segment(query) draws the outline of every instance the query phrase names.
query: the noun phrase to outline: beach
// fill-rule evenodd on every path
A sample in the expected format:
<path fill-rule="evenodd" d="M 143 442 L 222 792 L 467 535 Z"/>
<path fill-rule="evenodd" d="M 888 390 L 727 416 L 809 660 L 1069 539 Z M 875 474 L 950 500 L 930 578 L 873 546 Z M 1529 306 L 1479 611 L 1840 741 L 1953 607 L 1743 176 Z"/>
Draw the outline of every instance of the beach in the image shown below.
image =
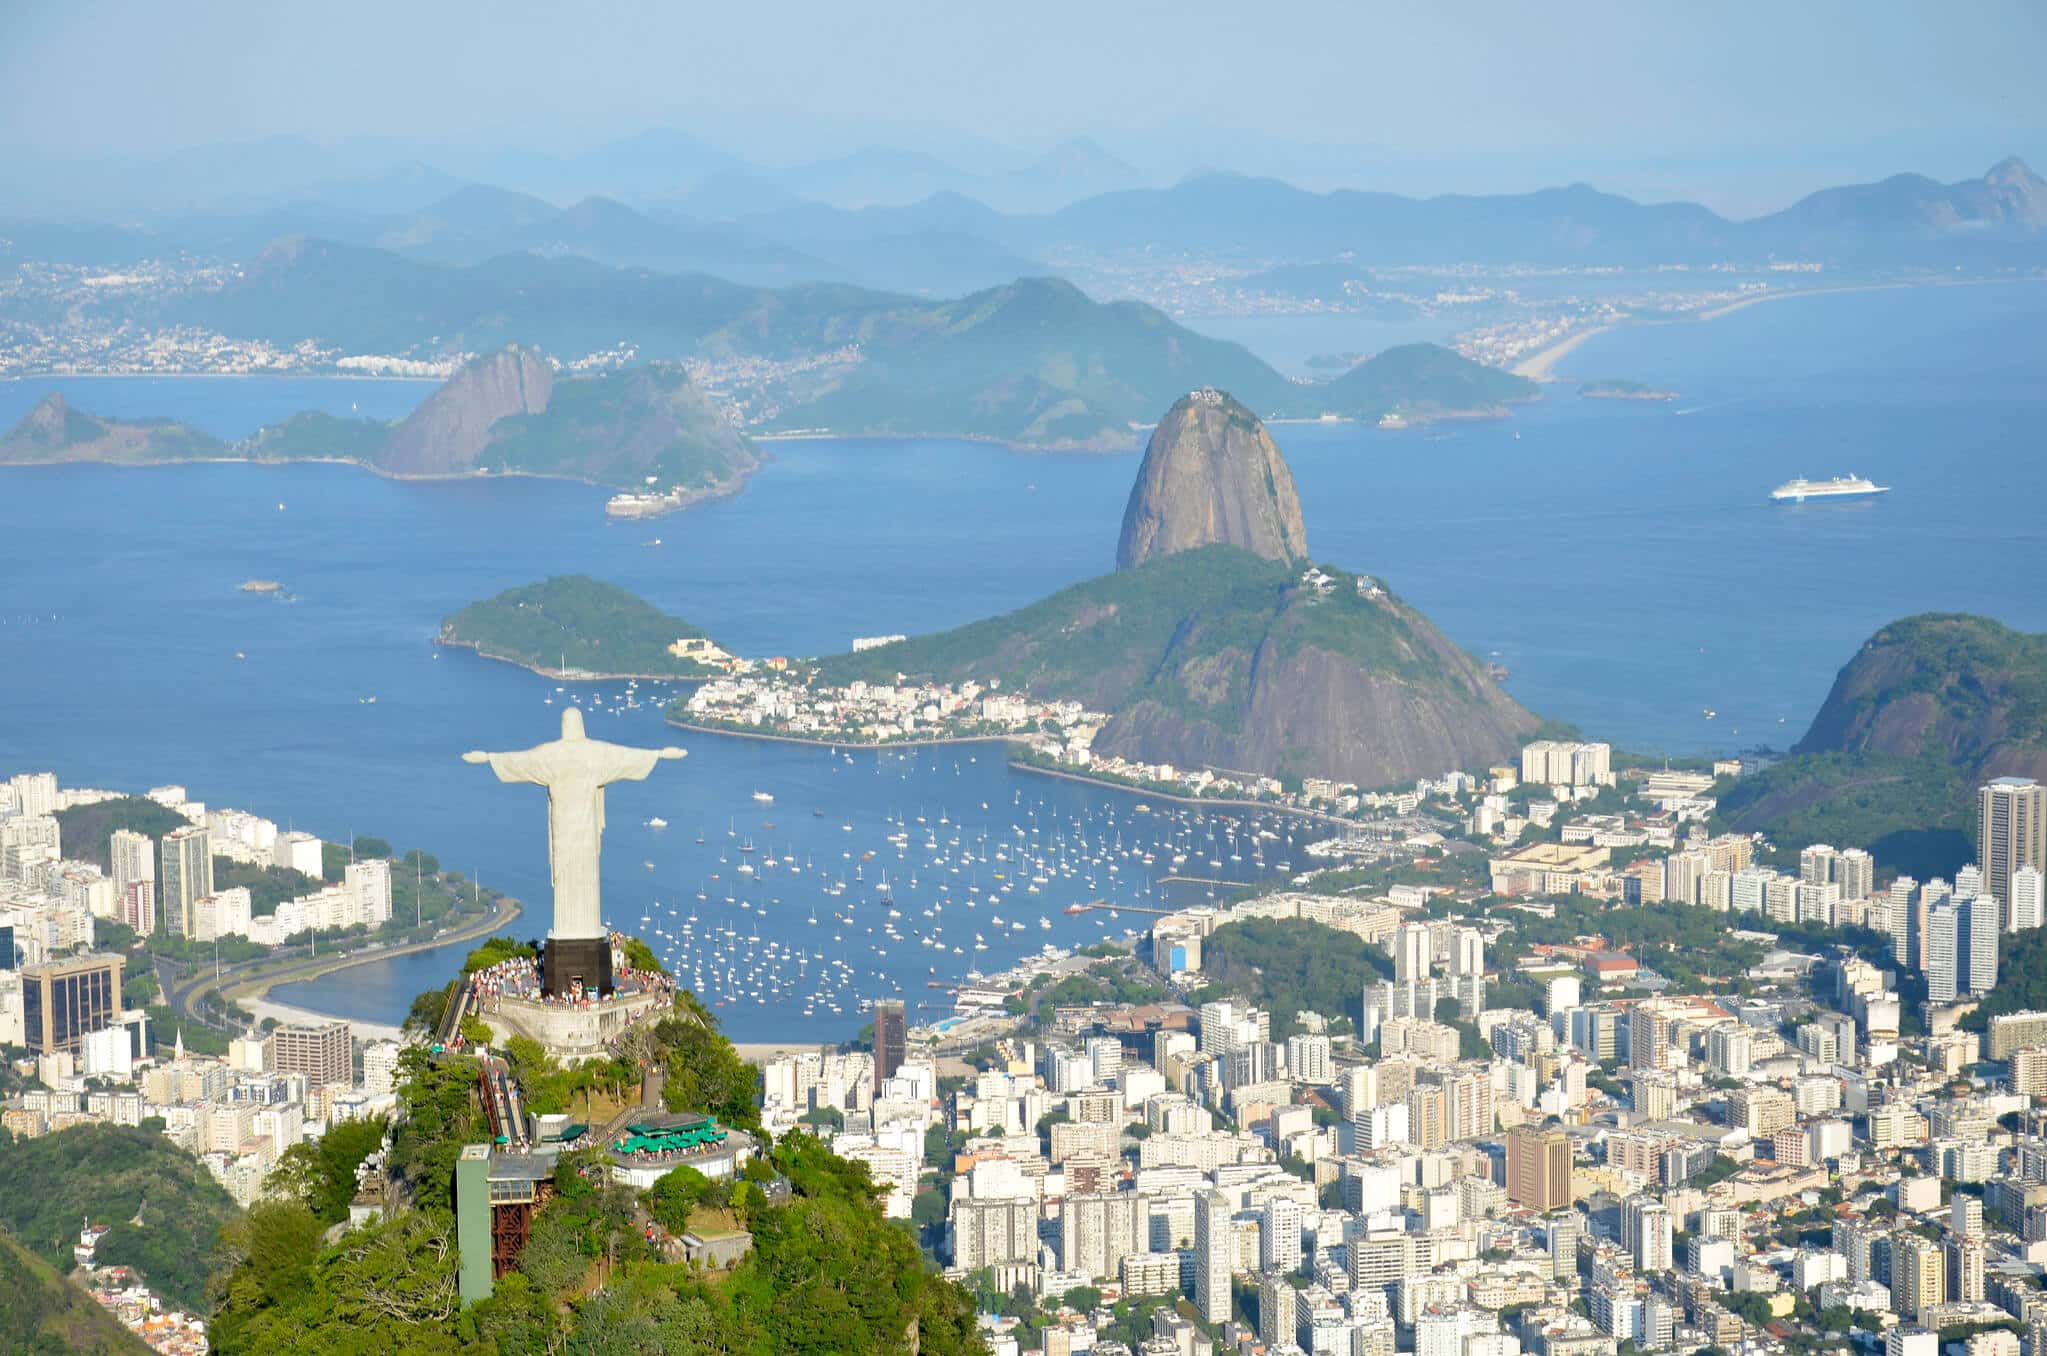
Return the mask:
<path fill-rule="evenodd" d="M 1523 358 L 1510 369 L 1514 374 L 1534 381 L 1545 382 L 1555 380 L 1552 369 L 1566 356 L 1588 340 L 1615 327 L 1611 325 L 1599 325 L 1575 332 L 1558 341 Z"/>

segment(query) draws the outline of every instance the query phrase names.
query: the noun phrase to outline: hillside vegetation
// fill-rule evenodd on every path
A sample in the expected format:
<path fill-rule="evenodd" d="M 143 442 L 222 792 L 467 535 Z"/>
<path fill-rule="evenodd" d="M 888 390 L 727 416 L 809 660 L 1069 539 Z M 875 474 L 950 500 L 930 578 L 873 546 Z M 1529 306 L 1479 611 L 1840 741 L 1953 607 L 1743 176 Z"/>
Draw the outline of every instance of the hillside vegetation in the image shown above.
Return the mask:
<path fill-rule="evenodd" d="M 805 358 L 831 352 L 857 355 L 781 377 L 760 426 L 769 431 L 825 427 L 842 434 L 934 434 L 978 437 L 1031 446 L 1130 446 L 1141 427 L 1192 387 L 1229 389 L 1261 416 L 1312 417 L 1329 411 L 1373 419 L 1396 408 L 1418 416 L 1489 411 L 1534 392 L 1525 382 L 1425 344 L 1392 350 L 1326 387 L 1298 386 L 1240 345 L 1196 334 L 1154 307 L 1131 301 L 1098 302 L 1061 279 L 1028 276 L 942 301 L 831 283 L 749 286 L 698 273 L 662 274 L 559 255 L 509 254 L 460 267 L 439 266 L 376 249 L 303 238 L 278 243 L 221 290 L 175 299 L 164 319 L 288 345 L 308 339 L 352 352 L 495 351 L 516 343 L 563 355 L 589 354 L 629 341 L 647 361 Z M 334 422 L 313 422 L 293 431 L 337 446 L 361 435 Z"/>
<path fill-rule="evenodd" d="M 2012 774 L 2047 778 L 2047 636 L 2023 634 L 1985 617 L 1962 614 L 1923 614 L 1896 621 L 1876 633 L 1840 672 L 1824 704 L 1794 753 L 1850 752 L 1933 759 L 1973 779 Z"/>
<path fill-rule="evenodd" d="M 1533 382 L 1509 372 L 1470 361 L 1440 345 L 1417 343 L 1388 348 L 1345 372 L 1325 386 L 1304 391 L 1299 399 L 1320 404 L 1320 411 L 1367 420 L 1393 415 L 1412 420 L 1496 412 L 1508 403 L 1539 398 L 1540 388 Z"/>
<path fill-rule="evenodd" d="M 1181 551 L 1069 587 L 1021 610 L 949 631 L 821 661 L 828 681 L 890 680 L 896 672 L 948 681 L 999 679 L 1043 699 L 1073 700 L 1113 716 L 1096 743 L 1097 750 L 1144 761 L 1218 765 L 1282 777 L 1325 774 L 1369 786 L 1390 785 L 1446 766 L 1467 766 L 1505 756 L 1536 723 L 1425 619 L 1369 580 L 1323 566 L 1328 583 L 1311 586 L 1295 568 L 1224 544 Z"/>
<path fill-rule="evenodd" d="M 131 1266 L 171 1304 L 203 1312 L 209 1264 L 218 1250 L 222 1229 L 240 1213 L 230 1197 L 198 1160 L 159 1133 L 101 1123 L 79 1126 L 34 1139 L 8 1141 L 0 1131 L 0 1223 L 46 1261 L 69 1270 L 71 1248 L 82 1222 L 108 1225 L 111 1231 L 96 1250 L 102 1264 Z"/>
<path fill-rule="evenodd" d="M 1795 866 L 1798 850 L 1813 843 L 1867 848 L 1881 868 L 1903 872 L 1921 880 L 1948 876 L 1973 857 L 1973 789 L 1956 770 L 1932 758 L 1903 758 L 1868 752 L 1803 754 L 1719 784 L 1717 816 L 1725 828 L 1741 833 L 1764 832 L 1775 846 L 1774 863 Z"/>
<path fill-rule="evenodd" d="M 111 871 L 110 842 L 114 832 L 124 830 L 141 833 L 159 842 L 164 834 L 190 824 L 185 817 L 145 797 L 125 796 L 106 801 L 59 810 L 56 815 L 60 834 L 60 849 L 66 859 L 91 862 L 104 871 Z"/>
<path fill-rule="evenodd" d="M 113 1356 L 117 1353 L 141 1356 L 150 1349 L 122 1327 L 118 1320 L 78 1287 L 4 1231 L 0 1229 L 0 1350 L 34 1356 L 63 1356 L 67 1353 Z"/>
<path fill-rule="evenodd" d="M 1963 614 L 1922 614 L 1895 621 L 1875 633 L 1842 669 L 1808 730 L 1783 762 L 1720 787 L 1719 815 L 1729 828 L 1771 836 L 1784 858 L 1810 842 L 1867 847 L 1882 866 L 1918 877 L 1947 876 L 1971 858 L 1975 789 L 1984 781 L 2002 774 L 2047 778 L 2047 636 L 2023 634 L 1984 617 Z"/>
<path fill-rule="evenodd" d="M 459 1147 L 484 1137 L 473 1059 L 431 1057 L 416 1047 L 401 1057 L 403 1114 L 391 1161 L 409 1184 L 416 1207 L 325 1243 L 319 1218 L 301 1200 L 262 1202 L 232 1229 L 212 1334 L 226 1356 L 299 1350 L 512 1353 L 641 1351 L 720 1352 L 759 1356 L 862 1356 L 916 1350 L 934 1356 L 969 1356 L 983 1351 L 967 1293 L 926 1269 L 911 1234 L 884 1219 L 866 1168 L 837 1158 L 806 1134 L 786 1135 L 736 1183 L 712 1183 L 682 1167 L 644 1194 L 608 1181 L 588 1151 L 564 1155 L 554 1174 L 555 1197 L 538 1213 L 517 1270 L 498 1280 L 494 1297 L 464 1310 L 456 1297 L 451 1175 Z M 666 1064 L 668 1102 L 687 1099 L 742 1128 L 758 1113 L 757 1071 L 742 1062 L 707 1010 L 683 993 L 673 1013 L 648 1029 L 649 1056 Z M 754 1249 L 725 1274 L 703 1274 L 663 1260 L 647 1243 L 635 1209 L 642 1205 L 664 1221 L 685 1222 L 700 1210 L 750 1231 Z M 786 1202 L 771 1202 L 761 1184 L 779 1175 L 791 1185 Z"/>
<path fill-rule="evenodd" d="M 1356 937 L 1311 920 L 1254 918 L 1221 926 L 1203 942 L 1202 967 L 1204 984 L 1224 994 L 1241 996 L 1272 1013 L 1272 1038 L 1279 1041 L 1298 1030 L 1297 1013 L 1307 1011 L 1360 1020 L 1364 985 L 1393 977 L 1391 960 L 1383 948 L 1364 945 Z"/>
<path fill-rule="evenodd" d="M 12 429 L 0 437 L 0 463 L 28 463 L 58 461 L 88 461 L 136 464 L 224 456 L 227 447 L 220 440 L 190 426 L 163 419 L 117 420 L 93 415 L 70 407 L 62 394 L 54 392 L 44 398 Z"/>
<path fill-rule="evenodd" d="M 514 344 L 471 361 L 403 419 L 390 424 L 305 412 L 264 428 L 236 448 L 237 453 L 261 460 L 339 459 L 354 461 L 397 475 L 451 476 L 483 472 L 534 474 L 579 479 L 622 490 L 679 487 L 703 496 L 731 489 L 759 464 L 752 446 L 705 398 L 684 370 L 672 364 L 645 364 L 597 374 L 559 375 L 539 350 Z"/>
<path fill-rule="evenodd" d="M 667 652 L 676 639 L 703 637 L 705 632 L 685 620 L 665 614 L 650 603 L 614 585 L 582 575 L 556 577 L 509 590 L 462 609 L 442 622 L 441 643 L 475 647 L 482 654 L 554 673 L 565 663 L 569 669 L 606 676 L 701 677 L 711 670 Z"/>

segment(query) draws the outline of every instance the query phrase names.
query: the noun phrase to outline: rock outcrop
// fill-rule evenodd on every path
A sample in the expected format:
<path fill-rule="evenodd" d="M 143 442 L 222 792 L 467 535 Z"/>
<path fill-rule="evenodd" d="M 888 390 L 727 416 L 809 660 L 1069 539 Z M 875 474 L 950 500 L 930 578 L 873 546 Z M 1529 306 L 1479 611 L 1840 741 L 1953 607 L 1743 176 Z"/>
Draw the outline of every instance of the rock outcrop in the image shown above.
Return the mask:
<path fill-rule="evenodd" d="M 465 366 L 394 429 L 376 460 L 383 469 L 399 475 L 455 475 L 474 469 L 499 420 L 513 416 L 545 413 L 555 388 L 553 367 L 537 351 L 514 345 Z"/>
<path fill-rule="evenodd" d="M 1236 400 L 1220 392 L 1203 389 L 1180 399 L 1160 420 L 1150 440 L 1125 510 L 1117 554 L 1117 568 L 1128 569 L 1176 552 L 1214 544 L 1232 545 L 1267 559 L 1284 562 L 1306 560 L 1308 550 L 1300 506 L 1291 473 L 1278 448 L 1259 420 Z"/>
<path fill-rule="evenodd" d="M 1876 633 L 1844 667 L 1795 753 L 1864 753 L 1905 758 L 1931 758 L 1971 779 L 2013 775 L 2047 779 L 2047 636 L 2023 634 L 1983 617 L 1963 614 L 1922 614 L 1891 623 Z"/>

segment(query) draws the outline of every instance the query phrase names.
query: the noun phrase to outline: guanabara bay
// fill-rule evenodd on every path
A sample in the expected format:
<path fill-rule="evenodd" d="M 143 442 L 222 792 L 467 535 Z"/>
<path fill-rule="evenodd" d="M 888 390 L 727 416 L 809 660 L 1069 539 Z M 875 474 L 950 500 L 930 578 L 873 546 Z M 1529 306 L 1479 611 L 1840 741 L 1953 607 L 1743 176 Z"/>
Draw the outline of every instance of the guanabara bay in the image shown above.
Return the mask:
<path fill-rule="evenodd" d="M 1411 5 L 642 6 L 99 5 L 0 9 L 0 915 L 0 1353 L 299 1356 L 2047 1356 L 2047 380 L 2047 26 L 2017 4 L 1465 9 Z"/>

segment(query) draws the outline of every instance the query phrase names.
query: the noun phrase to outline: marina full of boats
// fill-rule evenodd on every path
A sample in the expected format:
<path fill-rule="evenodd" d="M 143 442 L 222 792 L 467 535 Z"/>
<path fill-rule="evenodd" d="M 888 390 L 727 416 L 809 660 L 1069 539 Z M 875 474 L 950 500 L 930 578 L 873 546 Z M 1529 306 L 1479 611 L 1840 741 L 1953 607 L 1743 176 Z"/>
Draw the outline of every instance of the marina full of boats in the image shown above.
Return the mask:
<path fill-rule="evenodd" d="M 832 777 L 881 809 L 878 817 L 813 812 L 782 819 L 758 800 L 668 842 L 676 845 L 634 918 L 611 907 L 611 923 L 644 936 L 668 969 L 713 1007 L 791 1008 L 826 1033 L 857 1025 L 876 997 L 903 998 L 916 1022 L 932 1022 L 954 1011 L 953 990 L 1046 949 L 1053 951 L 1142 930 L 1151 916 L 1291 871 L 1298 826 L 1279 814 L 1216 812 L 1066 784 L 1012 785 L 1006 800 L 954 802 L 944 794 L 993 753 L 984 750 L 826 751 Z M 1006 782 L 1028 778 L 1003 764 L 998 771 Z"/>
<path fill-rule="evenodd" d="M 1182 908 L 1316 866 L 1305 846 L 1329 835 L 1327 827 L 1280 811 L 1201 806 L 1014 768 L 998 744 L 853 749 L 697 733 L 685 737 L 691 755 L 673 774 L 609 787 L 603 903 L 607 924 L 645 939 L 670 972 L 750 1039 L 837 1041 L 854 1035 L 876 998 L 903 998 L 913 1023 L 935 1023 L 952 1014 L 960 991 L 1031 958 L 1145 930 L 1153 914 Z M 646 745 L 675 741 L 661 714 L 677 688 L 660 682 L 549 682 L 538 696 L 550 708 L 572 702 L 584 710 L 593 736 Z"/>

